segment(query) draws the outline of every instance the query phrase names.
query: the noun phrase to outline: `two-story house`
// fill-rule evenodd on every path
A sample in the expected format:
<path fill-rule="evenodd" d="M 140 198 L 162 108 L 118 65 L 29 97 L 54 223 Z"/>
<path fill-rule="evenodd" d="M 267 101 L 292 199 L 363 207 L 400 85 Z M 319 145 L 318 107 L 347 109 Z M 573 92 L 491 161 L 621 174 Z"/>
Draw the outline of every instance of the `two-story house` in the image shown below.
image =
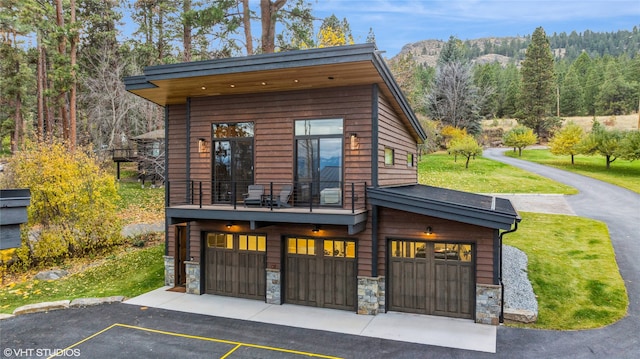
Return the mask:
<path fill-rule="evenodd" d="M 166 168 L 166 231 L 165 282 L 171 286 L 185 286 L 188 293 L 233 296 L 265 301 L 350 310 L 373 315 L 390 310 L 465 318 L 496 325 L 500 314 L 501 282 L 501 234 L 513 229 L 520 218 L 508 200 L 417 184 L 417 147 L 427 136 L 374 44 L 357 45 L 146 67 L 143 75 L 125 78 L 126 90 L 165 108 Z"/>

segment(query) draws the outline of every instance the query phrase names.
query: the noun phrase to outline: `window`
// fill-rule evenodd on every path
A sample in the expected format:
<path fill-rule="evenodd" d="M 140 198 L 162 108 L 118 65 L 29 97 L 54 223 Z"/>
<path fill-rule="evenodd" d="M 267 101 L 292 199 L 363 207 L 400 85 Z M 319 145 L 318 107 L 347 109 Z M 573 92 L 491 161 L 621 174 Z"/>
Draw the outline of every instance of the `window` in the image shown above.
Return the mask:
<path fill-rule="evenodd" d="M 385 147 L 384 154 L 384 164 L 387 165 L 394 165 L 394 149 L 387 147 Z"/>
<path fill-rule="evenodd" d="M 233 234 L 217 233 L 207 233 L 206 237 L 207 243 L 208 248 L 217 248 L 232 249 L 234 248 L 233 243 Z"/>
<path fill-rule="evenodd" d="M 338 257 L 355 258 L 355 242 L 351 241 L 335 240 L 324 240 L 324 257 Z"/>
<path fill-rule="evenodd" d="M 239 235 L 239 249 L 245 251 L 253 251 L 264 252 L 266 249 L 266 236 L 248 235 Z"/>
<path fill-rule="evenodd" d="M 289 254 L 311 255 L 311 256 L 315 255 L 315 239 L 299 238 L 288 238 L 288 246 L 287 250 Z"/>
<path fill-rule="evenodd" d="M 407 167 L 413 167 L 414 165 L 414 157 L 413 153 L 407 153 Z"/>
<path fill-rule="evenodd" d="M 320 119 L 318 120 L 295 120 L 296 159 L 295 170 L 296 193 L 297 203 L 315 203 L 319 201 L 324 205 L 342 205 L 342 198 L 340 190 L 342 186 L 343 146 L 343 119 Z M 328 192 L 332 193 L 330 202 L 322 203 L 321 198 L 327 198 Z"/>

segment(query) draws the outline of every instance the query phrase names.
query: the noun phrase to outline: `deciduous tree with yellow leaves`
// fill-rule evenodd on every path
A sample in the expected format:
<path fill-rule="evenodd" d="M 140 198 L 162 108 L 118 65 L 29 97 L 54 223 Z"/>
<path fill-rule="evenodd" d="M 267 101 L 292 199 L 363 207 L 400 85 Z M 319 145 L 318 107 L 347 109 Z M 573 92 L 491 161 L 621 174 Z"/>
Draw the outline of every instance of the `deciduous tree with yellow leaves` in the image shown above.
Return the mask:
<path fill-rule="evenodd" d="M 29 188 L 31 192 L 31 203 L 28 209 L 28 222 L 23 233 L 22 245 L 16 252 L 18 264 L 24 268 L 33 266 L 55 264 L 68 257 L 84 256 L 93 254 L 122 242 L 120 222 L 116 214 L 116 201 L 118 197 L 114 177 L 101 169 L 96 159 L 91 152 L 85 152 L 80 149 L 70 152 L 65 145 L 59 142 L 25 143 L 22 150 L 15 154 L 9 162 L 5 185 L 17 188 Z"/>

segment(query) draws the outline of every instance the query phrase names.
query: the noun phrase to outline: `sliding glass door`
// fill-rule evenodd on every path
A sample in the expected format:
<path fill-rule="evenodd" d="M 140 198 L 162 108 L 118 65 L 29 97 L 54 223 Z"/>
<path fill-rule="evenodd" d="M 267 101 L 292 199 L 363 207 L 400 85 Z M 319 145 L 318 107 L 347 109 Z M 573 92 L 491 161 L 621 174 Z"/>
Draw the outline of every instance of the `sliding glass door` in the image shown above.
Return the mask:
<path fill-rule="evenodd" d="M 213 188 L 213 203 L 230 203 L 235 193 L 235 201 L 242 200 L 242 194 L 247 192 L 247 187 L 252 184 L 254 179 L 253 152 L 253 123 L 235 123 L 231 124 L 212 124 L 213 144 L 212 168 Z"/>

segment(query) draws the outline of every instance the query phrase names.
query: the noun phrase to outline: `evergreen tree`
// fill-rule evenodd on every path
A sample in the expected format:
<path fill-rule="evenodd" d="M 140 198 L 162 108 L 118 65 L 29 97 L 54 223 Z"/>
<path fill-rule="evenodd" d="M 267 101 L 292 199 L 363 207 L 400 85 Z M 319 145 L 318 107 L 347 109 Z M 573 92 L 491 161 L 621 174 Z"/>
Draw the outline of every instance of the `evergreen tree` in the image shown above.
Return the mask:
<path fill-rule="evenodd" d="M 621 72 L 617 61 L 613 60 L 608 63 L 604 75 L 604 80 L 601 85 L 596 100 L 596 105 L 599 114 L 608 115 L 620 115 L 633 111 L 632 105 L 635 104 L 624 100 L 633 98 L 634 89 L 632 85 L 625 80 Z"/>
<path fill-rule="evenodd" d="M 583 88 L 577 73 L 572 67 L 566 75 L 560 90 L 560 106 L 561 114 L 565 116 L 577 116 L 582 115 L 585 113 Z"/>
<path fill-rule="evenodd" d="M 454 36 L 450 36 L 449 40 L 445 44 L 443 48 L 440 53 L 438 61 L 438 65 L 454 62 L 462 62 L 464 58 L 464 51 L 463 42 L 459 39 Z"/>
<path fill-rule="evenodd" d="M 533 32 L 531 44 L 528 46 L 521 70 L 522 79 L 521 86 L 521 113 L 519 117 L 519 123 L 532 128 L 540 138 L 550 128 L 547 119 L 550 107 L 554 104 L 555 92 L 555 88 L 554 61 L 549 42 L 542 27 L 539 27 Z"/>

